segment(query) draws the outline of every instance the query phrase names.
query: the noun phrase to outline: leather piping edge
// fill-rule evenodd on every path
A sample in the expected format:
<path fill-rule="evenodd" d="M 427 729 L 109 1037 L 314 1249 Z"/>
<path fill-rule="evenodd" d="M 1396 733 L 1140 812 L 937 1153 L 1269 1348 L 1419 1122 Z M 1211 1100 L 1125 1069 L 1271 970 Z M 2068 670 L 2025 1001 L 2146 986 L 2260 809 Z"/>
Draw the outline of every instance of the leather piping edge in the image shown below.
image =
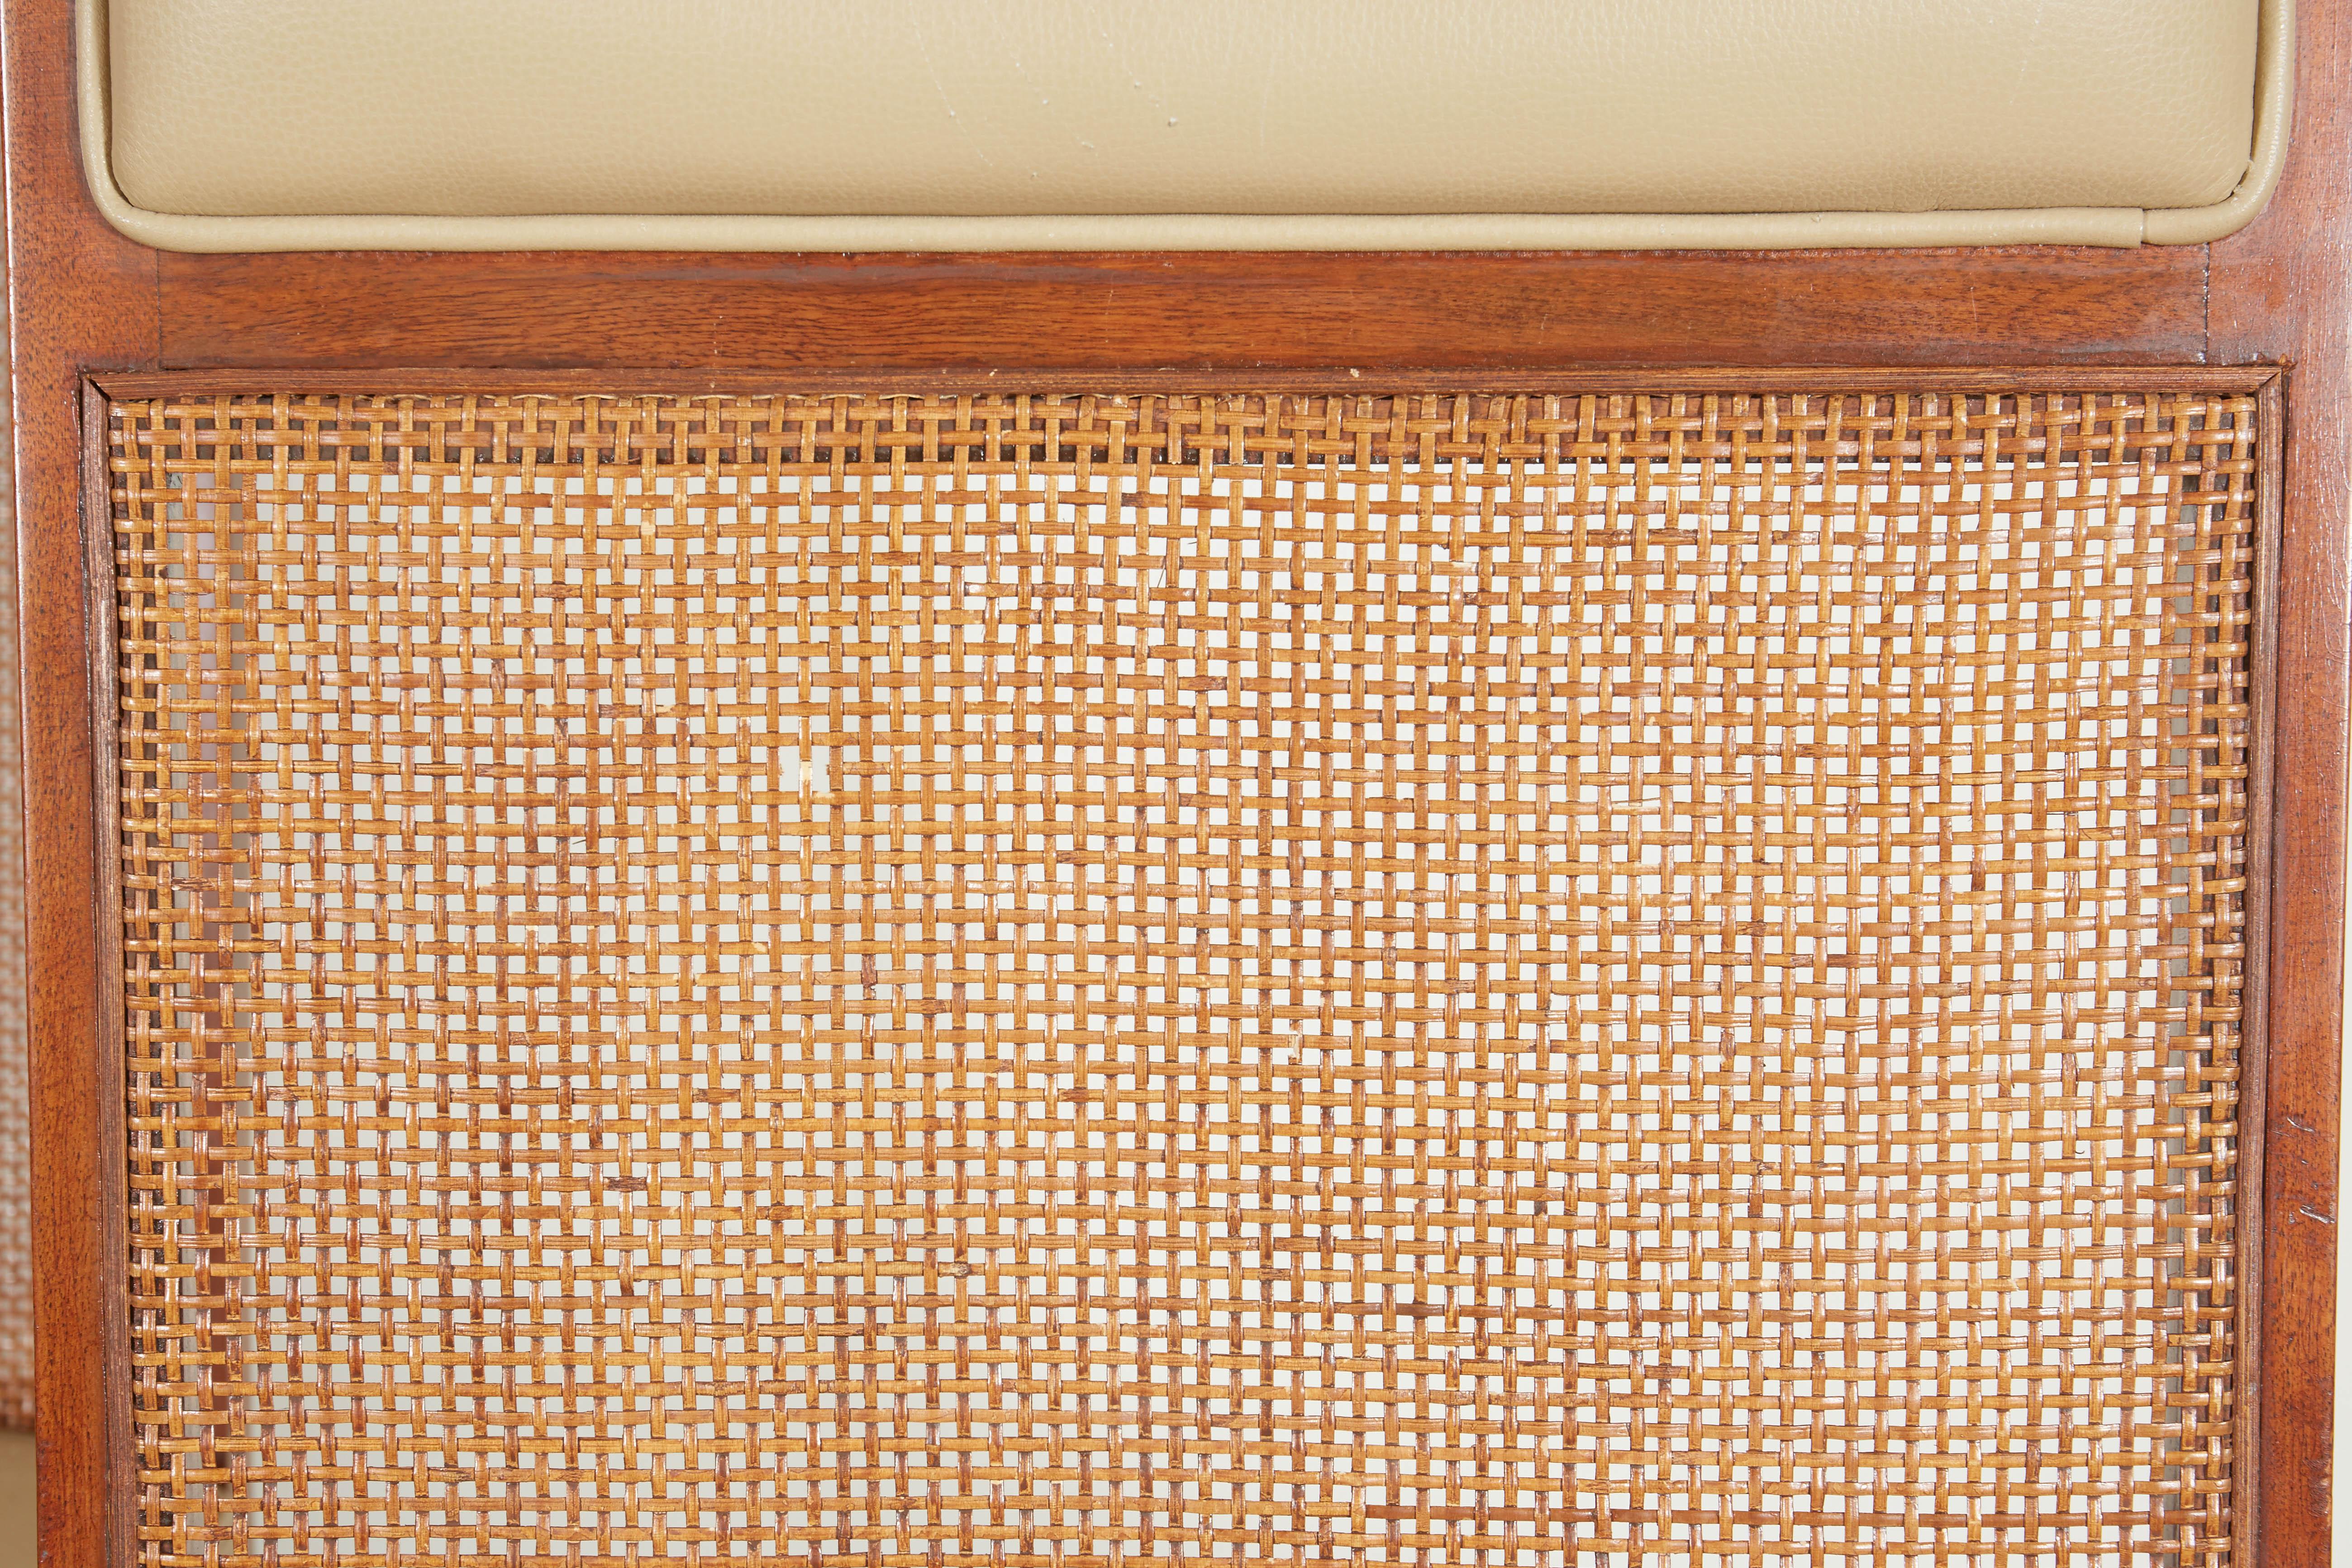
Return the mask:
<path fill-rule="evenodd" d="M 111 175 L 104 0 L 76 0 L 77 116 L 85 183 L 102 217 L 128 238 L 161 250 L 209 253 L 320 250 L 845 252 L 907 252 L 1175 250 L 1435 251 L 1851 248 L 2021 245 L 2132 246 L 2204 243 L 2237 231 L 2261 212 L 2278 183 L 2291 132 L 2295 0 L 2263 0 L 2258 31 L 2255 134 L 2246 174 L 2231 196 L 2209 206 L 2152 210 L 2090 207 L 1879 213 L 1839 212 L 1703 215 L 1134 215 L 927 216 L 589 215 L 469 216 L 369 215 L 223 217 L 156 212 L 132 205 Z"/>

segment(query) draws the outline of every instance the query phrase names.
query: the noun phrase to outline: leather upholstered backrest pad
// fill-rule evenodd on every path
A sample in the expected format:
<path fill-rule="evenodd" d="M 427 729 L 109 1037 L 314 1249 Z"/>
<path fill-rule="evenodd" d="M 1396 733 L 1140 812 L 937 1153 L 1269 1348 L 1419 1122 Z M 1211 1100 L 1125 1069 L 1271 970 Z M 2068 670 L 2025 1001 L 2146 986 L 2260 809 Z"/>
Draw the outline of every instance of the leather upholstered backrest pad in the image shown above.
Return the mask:
<path fill-rule="evenodd" d="M 815 0 L 784 8 L 716 0 L 545 10 L 453 0 L 321 7 L 289 0 L 105 0 L 109 159 L 121 202 L 143 214 L 226 219 L 427 218 L 1060 219 L 1223 216 L 1254 220 L 1255 243 L 1284 244 L 1282 221 L 1414 218 L 1431 245 L 1478 232 L 1429 220 L 1513 215 L 2123 213 L 2093 238 L 2136 241 L 2139 214 L 2222 204 L 2247 176 L 2257 136 L 2258 0 L 1785 0 L 1727 6 L 1711 0 L 1483 0 L 1471 5 L 1354 0 L 1313 5 L 1206 0 L 1174 7 L 1044 0 L 1006 6 Z M 756 228 L 720 229 L 709 244 L 764 247 Z M 1119 230 L 1095 221 L 1065 243 L 1117 243 Z M 600 247 L 648 243 L 606 222 Z"/>

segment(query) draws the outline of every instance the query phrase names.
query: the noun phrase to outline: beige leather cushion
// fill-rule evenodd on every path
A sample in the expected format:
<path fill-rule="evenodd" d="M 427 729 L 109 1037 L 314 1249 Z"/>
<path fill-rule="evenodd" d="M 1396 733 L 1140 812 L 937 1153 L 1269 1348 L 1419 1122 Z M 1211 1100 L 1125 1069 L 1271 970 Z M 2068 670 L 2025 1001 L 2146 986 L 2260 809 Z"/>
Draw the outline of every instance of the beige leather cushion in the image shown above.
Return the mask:
<path fill-rule="evenodd" d="M 111 173 L 135 207 L 194 215 L 795 215 L 1712 213 L 2205 205 L 2226 198 L 2246 172 L 2253 136 L 2257 0 L 668 0 L 545 7 L 481 0 L 110 0 Z"/>

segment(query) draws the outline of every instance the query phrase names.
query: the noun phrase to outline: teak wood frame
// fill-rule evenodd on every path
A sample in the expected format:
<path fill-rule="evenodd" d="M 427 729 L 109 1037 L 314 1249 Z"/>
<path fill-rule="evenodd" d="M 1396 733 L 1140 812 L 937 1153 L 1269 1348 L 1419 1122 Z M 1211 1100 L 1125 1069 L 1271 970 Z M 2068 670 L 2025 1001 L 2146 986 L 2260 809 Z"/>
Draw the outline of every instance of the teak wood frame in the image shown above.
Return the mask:
<path fill-rule="evenodd" d="M 110 573 L 100 422 L 105 391 L 367 391 L 587 384 L 665 391 L 998 384 L 1521 389 L 1697 385 L 2261 385 L 2272 445 L 2263 480 L 2277 572 L 2267 598 L 2273 806 L 2268 894 L 2252 913 L 2268 930 L 2262 1068 L 2246 1089 L 2250 1272 L 2238 1534 L 2244 1563 L 2318 1563 L 2328 1558 L 2346 799 L 2352 376 L 2352 0 L 2305 0 L 2295 135 L 2279 195 L 2248 231 L 2203 247 L 1746 254 L 799 256 L 551 254 L 170 255 L 140 247 L 107 228 L 83 191 L 74 125 L 70 0 L 5 0 L 5 105 L 25 724 L 42 1560 L 53 1568 L 92 1568 L 131 1561 L 121 1066 L 106 799 L 112 659 L 91 594 Z"/>

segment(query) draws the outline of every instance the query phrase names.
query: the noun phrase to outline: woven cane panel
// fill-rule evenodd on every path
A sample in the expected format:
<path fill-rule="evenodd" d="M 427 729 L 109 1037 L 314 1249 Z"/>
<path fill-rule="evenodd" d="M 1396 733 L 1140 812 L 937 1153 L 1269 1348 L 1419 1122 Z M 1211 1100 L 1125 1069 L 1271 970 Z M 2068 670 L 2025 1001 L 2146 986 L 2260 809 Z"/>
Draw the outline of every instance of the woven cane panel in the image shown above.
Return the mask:
<path fill-rule="evenodd" d="M 0 384 L 0 1426 L 28 1430 L 33 1426 L 34 1405 L 30 1079 L 23 816 L 20 680 L 16 607 L 17 579 L 13 485 L 13 426 L 8 388 Z M 7 346 L 8 322 L 5 304 L 0 304 L 0 351 Z M 0 261 L 0 288 L 6 282 L 6 265 Z"/>
<path fill-rule="evenodd" d="M 2229 395 L 226 399 L 114 409 L 138 1540 L 151 1564 L 633 1563 L 683 1555 L 872 1563 L 1086 1564 L 1175 1557 L 1413 1563 L 2021 1563 L 2227 1561 L 2233 1443 L 2233 1128 L 2245 930 L 2254 405 Z"/>

